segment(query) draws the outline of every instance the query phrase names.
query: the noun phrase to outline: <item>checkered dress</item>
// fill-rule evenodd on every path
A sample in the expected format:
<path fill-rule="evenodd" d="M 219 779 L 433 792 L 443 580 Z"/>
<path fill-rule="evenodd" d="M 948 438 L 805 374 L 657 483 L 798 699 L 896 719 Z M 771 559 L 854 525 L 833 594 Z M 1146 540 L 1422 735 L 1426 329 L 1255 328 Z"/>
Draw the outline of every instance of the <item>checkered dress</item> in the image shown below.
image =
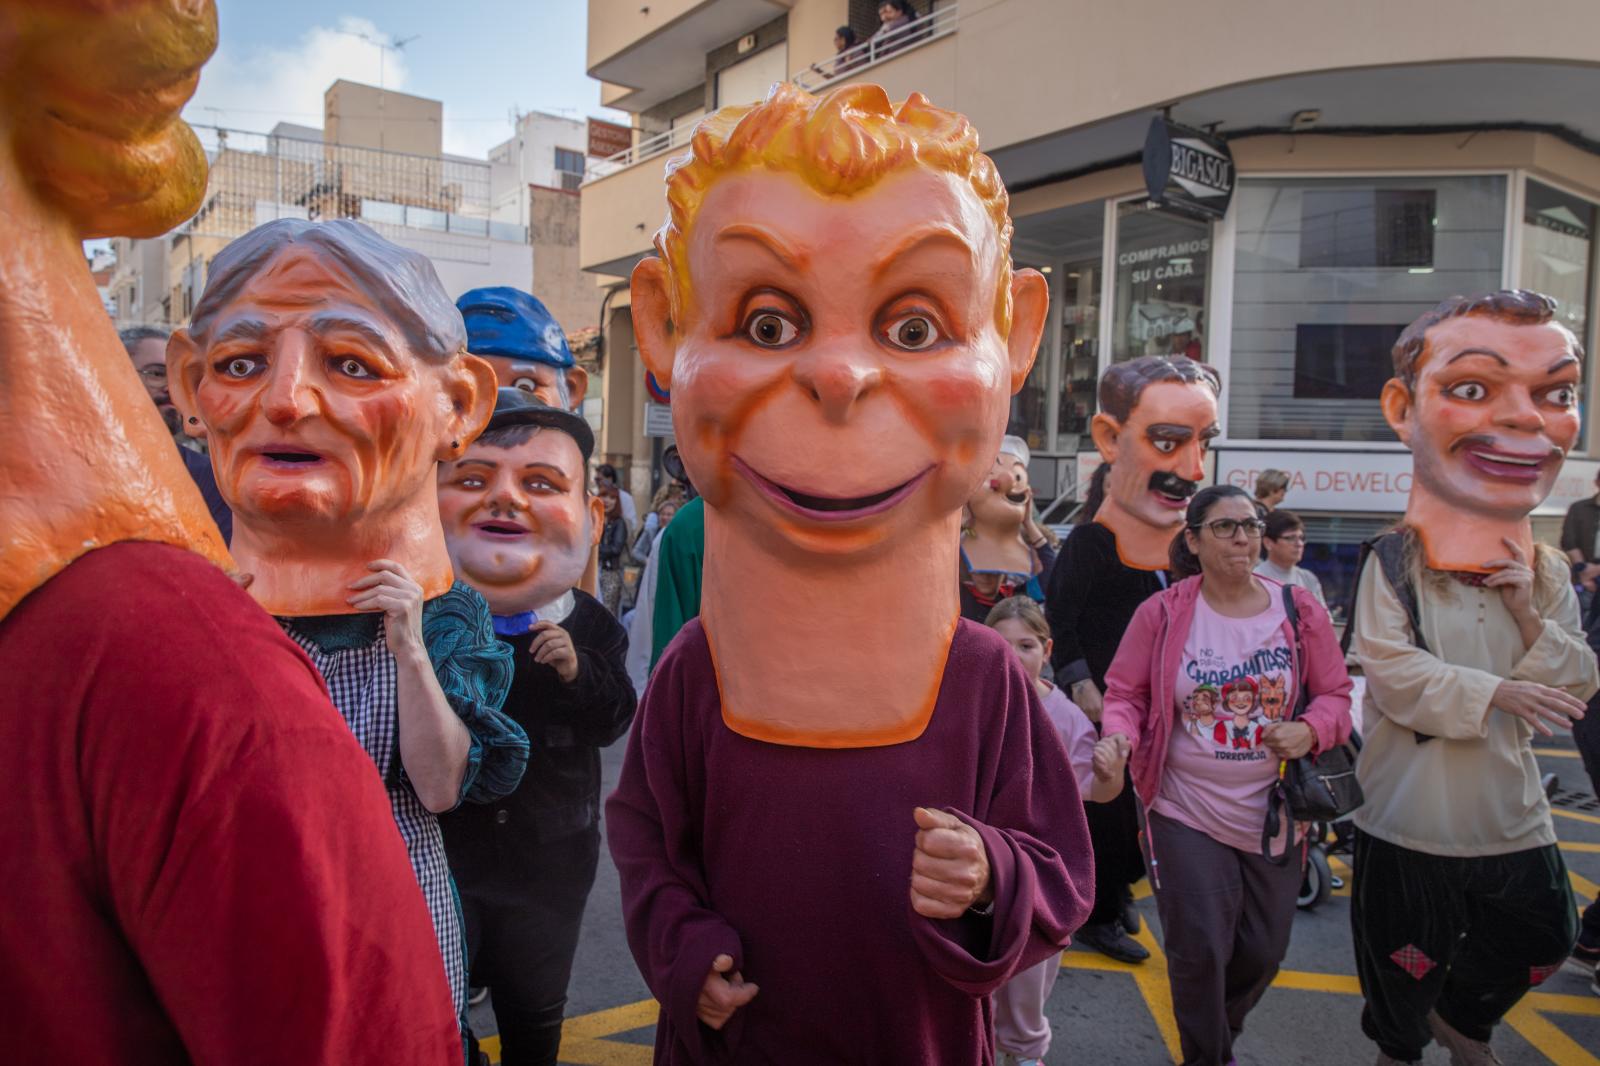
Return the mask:
<path fill-rule="evenodd" d="M 407 848 L 413 871 L 426 899 L 442 955 L 458 1017 L 464 1013 L 466 996 L 465 949 L 462 919 L 437 817 L 426 809 L 393 765 L 398 753 L 398 712 L 395 659 L 386 644 L 381 627 L 376 640 L 354 648 L 327 651 L 299 630 L 291 620 L 280 620 L 289 636 L 306 652 L 325 679 L 332 701 L 383 776 L 396 823 Z"/>

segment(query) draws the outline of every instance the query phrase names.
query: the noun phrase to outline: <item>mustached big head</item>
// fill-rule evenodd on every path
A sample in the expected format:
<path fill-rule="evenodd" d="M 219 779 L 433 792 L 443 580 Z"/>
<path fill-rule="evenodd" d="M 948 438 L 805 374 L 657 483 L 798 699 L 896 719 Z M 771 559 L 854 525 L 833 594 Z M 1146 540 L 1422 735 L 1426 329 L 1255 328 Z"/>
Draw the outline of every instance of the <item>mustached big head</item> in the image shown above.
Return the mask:
<path fill-rule="evenodd" d="M 1102 475 L 1104 498 L 1095 517 L 1117 535 L 1119 555 L 1127 565 L 1150 570 L 1165 568 L 1170 539 L 1183 522 L 1184 508 L 1205 474 L 1205 459 L 1210 440 L 1220 432 L 1216 414 L 1221 380 L 1213 368 L 1182 356 L 1146 356 L 1108 367 L 1099 384 L 1100 413 L 1091 422 L 1092 437 L 1109 471 Z"/>

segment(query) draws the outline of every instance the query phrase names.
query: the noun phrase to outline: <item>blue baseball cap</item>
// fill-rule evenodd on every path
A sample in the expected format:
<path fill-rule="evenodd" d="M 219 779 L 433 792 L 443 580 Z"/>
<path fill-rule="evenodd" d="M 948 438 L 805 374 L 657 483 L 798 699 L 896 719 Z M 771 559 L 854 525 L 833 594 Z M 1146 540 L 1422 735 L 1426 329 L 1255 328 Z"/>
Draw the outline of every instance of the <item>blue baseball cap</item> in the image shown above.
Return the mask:
<path fill-rule="evenodd" d="M 498 356 L 542 364 L 565 370 L 577 364 L 567 344 L 564 332 L 545 306 L 531 294 L 511 287 L 486 287 L 468 291 L 458 299 L 456 305 L 464 320 L 468 336 L 468 351 L 474 354 Z"/>

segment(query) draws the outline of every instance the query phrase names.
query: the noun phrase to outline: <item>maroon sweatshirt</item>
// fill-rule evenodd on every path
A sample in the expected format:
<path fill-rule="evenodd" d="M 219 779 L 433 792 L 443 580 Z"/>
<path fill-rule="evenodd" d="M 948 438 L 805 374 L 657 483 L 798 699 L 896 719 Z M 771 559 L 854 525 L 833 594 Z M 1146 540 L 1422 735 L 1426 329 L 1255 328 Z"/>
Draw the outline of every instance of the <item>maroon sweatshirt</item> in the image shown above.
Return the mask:
<path fill-rule="evenodd" d="M 609 845 L 620 873 L 628 939 L 645 980 L 662 1005 L 656 1036 L 656 1063 L 992 1063 L 992 990 L 1060 948 L 1088 913 L 1092 895 L 1092 855 L 1077 785 L 1063 745 L 1014 654 L 994 631 L 962 619 L 954 636 L 933 718 L 917 740 L 884 747 L 821 750 L 746 739 L 725 726 L 709 648 L 698 620 L 687 624 L 657 666 L 634 726 L 618 788 L 607 804 Z M 936 921 L 916 915 L 908 900 L 917 805 L 945 809 L 968 821 L 984 838 L 992 873 L 994 914 Z M 696 1020 L 697 998 L 715 956 L 724 952 L 761 991 L 718 1033 Z"/>

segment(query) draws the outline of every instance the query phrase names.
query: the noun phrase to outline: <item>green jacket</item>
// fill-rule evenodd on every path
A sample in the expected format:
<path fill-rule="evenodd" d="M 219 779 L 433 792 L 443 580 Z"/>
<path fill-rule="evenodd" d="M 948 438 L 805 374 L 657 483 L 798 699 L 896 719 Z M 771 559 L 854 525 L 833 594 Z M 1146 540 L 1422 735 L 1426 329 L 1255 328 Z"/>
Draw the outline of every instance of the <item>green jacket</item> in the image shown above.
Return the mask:
<path fill-rule="evenodd" d="M 653 602 L 651 667 L 652 671 L 667 646 L 686 622 L 699 614 L 705 544 L 703 499 L 697 497 L 680 508 L 662 536 L 657 564 L 657 583 Z"/>

